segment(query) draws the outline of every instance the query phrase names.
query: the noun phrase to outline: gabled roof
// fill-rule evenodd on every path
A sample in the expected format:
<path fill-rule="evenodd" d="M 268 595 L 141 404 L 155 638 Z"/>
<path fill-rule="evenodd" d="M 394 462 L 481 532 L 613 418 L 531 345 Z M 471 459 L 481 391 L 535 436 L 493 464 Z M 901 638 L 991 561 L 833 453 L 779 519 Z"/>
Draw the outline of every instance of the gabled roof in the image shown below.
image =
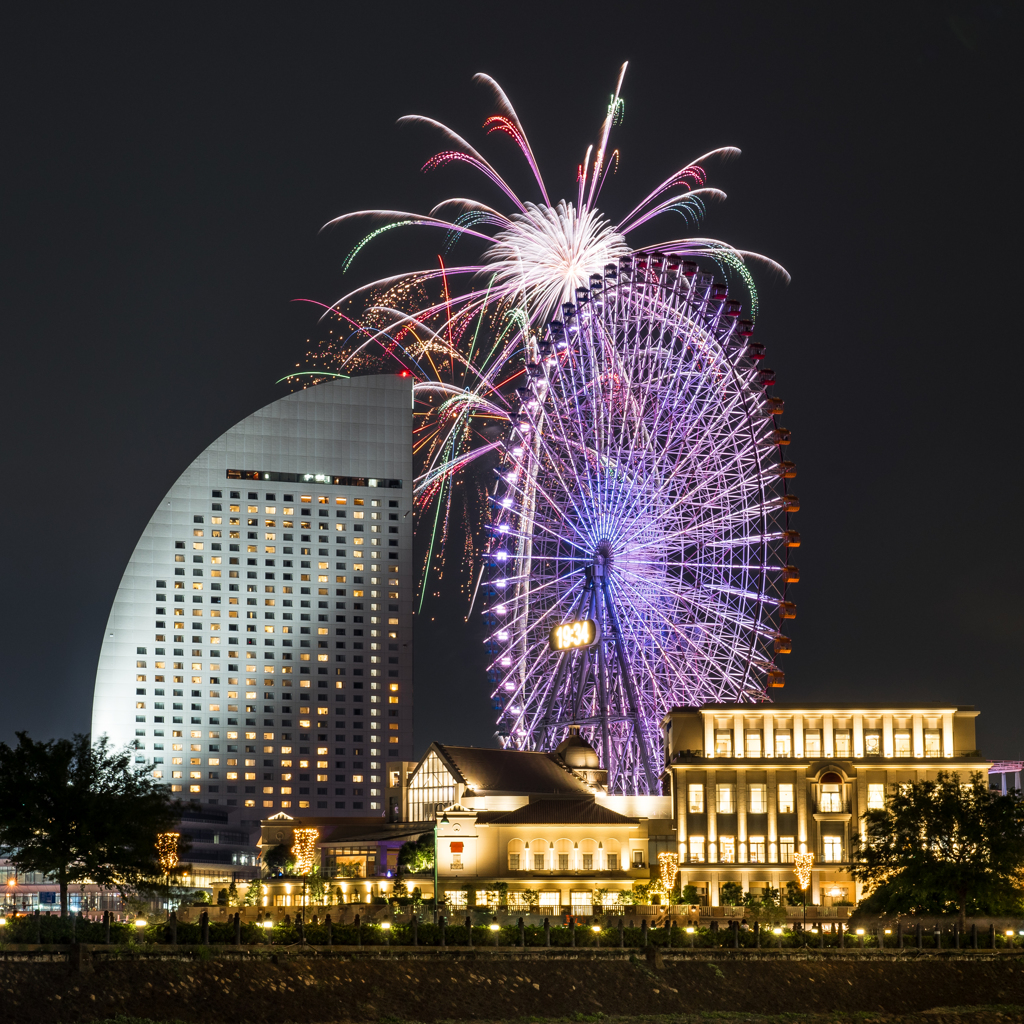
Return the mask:
<path fill-rule="evenodd" d="M 477 817 L 477 823 L 494 826 L 509 825 L 620 825 L 630 826 L 639 824 L 639 818 L 624 816 L 590 799 L 563 799 L 535 801 L 511 811 L 481 811 Z"/>
<path fill-rule="evenodd" d="M 556 755 L 540 752 L 444 745 L 436 743 L 432 745 L 447 763 L 457 778 L 471 788 L 474 793 L 491 793 L 555 795 L 590 794 L 590 787 L 567 767 Z"/>

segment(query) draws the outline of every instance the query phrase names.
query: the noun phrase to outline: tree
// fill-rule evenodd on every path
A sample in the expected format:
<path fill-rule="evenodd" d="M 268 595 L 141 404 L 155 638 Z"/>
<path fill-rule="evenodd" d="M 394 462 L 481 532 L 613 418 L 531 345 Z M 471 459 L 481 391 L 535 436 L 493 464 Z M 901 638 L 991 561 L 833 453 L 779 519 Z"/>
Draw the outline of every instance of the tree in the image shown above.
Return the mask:
<path fill-rule="evenodd" d="M 112 751 L 105 736 L 93 745 L 86 734 L 49 742 L 35 742 L 22 732 L 15 747 L 0 743 L 0 855 L 6 856 L 22 871 L 39 871 L 59 882 L 62 917 L 67 914 L 69 884 L 88 881 L 124 892 L 136 887 L 155 883 L 163 874 L 157 858 L 156 842 L 159 832 L 170 831 L 180 817 L 181 807 L 172 801 L 167 788 L 152 778 L 148 768 L 135 767 L 133 750 Z"/>
<path fill-rule="evenodd" d="M 720 891 L 720 901 L 723 906 L 737 906 L 741 905 L 744 897 L 742 886 L 735 882 L 730 881 L 723 884 Z"/>
<path fill-rule="evenodd" d="M 262 906 L 263 890 L 263 884 L 261 879 L 257 876 L 248 886 L 243 903 L 244 906 Z"/>
<path fill-rule="evenodd" d="M 434 834 L 432 832 L 421 835 L 417 840 L 404 843 L 398 853 L 398 866 L 409 873 L 417 873 L 431 871 L 434 865 Z"/>
<path fill-rule="evenodd" d="M 313 865 L 308 876 L 309 897 L 312 904 L 317 906 L 324 905 L 326 901 L 326 896 L 329 888 L 325 883 L 317 865 Z"/>
<path fill-rule="evenodd" d="M 291 873 L 294 865 L 290 847 L 284 844 L 279 844 L 268 848 L 262 855 L 262 861 L 265 869 L 270 876 L 275 877 Z"/>
<path fill-rule="evenodd" d="M 862 906 L 881 912 L 910 912 L 957 909 L 961 928 L 966 928 L 967 910 L 997 912 L 1017 907 L 1024 895 L 1020 874 L 1024 865 L 1024 805 L 1017 794 L 1003 796 L 989 789 L 982 773 L 973 773 L 965 783 L 958 773 L 939 772 L 935 781 L 894 784 L 885 808 L 866 811 L 864 818 L 865 838 L 855 845 L 854 876 L 874 889 Z"/>
<path fill-rule="evenodd" d="M 680 900 L 682 904 L 691 906 L 699 904 L 700 900 L 699 894 L 696 886 L 688 884 L 682 887 L 680 894 Z"/>
<path fill-rule="evenodd" d="M 801 889 L 797 882 L 789 879 L 786 884 L 785 898 L 787 905 L 792 907 L 803 906 L 806 896 L 805 891 Z"/>
<path fill-rule="evenodd" d="M 233 878 L 227 891 L 227 901 L 228 905 L 235 907 L 240 905 L 238 890 L 235 879 Z"/>

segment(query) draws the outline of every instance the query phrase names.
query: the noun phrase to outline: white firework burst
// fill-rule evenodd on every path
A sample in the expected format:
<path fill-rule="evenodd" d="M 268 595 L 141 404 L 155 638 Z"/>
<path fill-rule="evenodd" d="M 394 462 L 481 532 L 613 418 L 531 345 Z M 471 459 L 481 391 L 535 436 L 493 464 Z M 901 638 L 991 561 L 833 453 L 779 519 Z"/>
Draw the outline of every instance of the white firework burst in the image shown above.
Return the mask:
<path fill-rule="evenodd" d="M 509 214 L 472 198 L 449 198 L 437 204 L 427 215 L 386 209 L 356 211 L 334 218 L 324 228 L 357 218 L 370 218 L 386 222 L 362 238 L 345 261 L 346 270 L 366 243 L 395 228 L 414 225 L 441 228 L 449 232 L 449 244 L 466 237 L 486 243 L 481 262 L 407 272 L 369 283 L 340 298 L 331 308 L 337 310 L 367 291 L 380 291 L 405 280 L 424 284 L 444 280 L 446 296 L 442 302 L 414 311 L 424 321 L 440 313 L 466 324 L 487 307 L 517 307 L 533 325 L 542 325 L 560 305 L 616 259 L 631 252 L 658 251 L 668 255 L 713 257 L 722 269 L 740 275 L 751 294 L 752 306 L 757 307 L 751 278 L 744 263 L 749 258 L 764 262 L 788 279 L 787 271 L 769 258 L 737 248 L 714 238 L 694 237 L 671 240 L 633 251 L 625 240 L 628 234 L 662 213 L 674 212 L 696 224 L 709 198 L 725 199 L 724 192 L 707 186 L 702 163 L 710 158 L 737 155 L 740 150 L 726 146 L 710 151 L 671 175 L 616 225 L 595 207 L 606 179 L 617 163 L 618 153 L 608 149 L 610 133 L 621 112 L 620 90 L 626 69 L 623 65 L 595 146 L 590 147 L 576 173 L 576 200 L 552 201 L 522 124 L 502 88 L 489 76 L 481 74 L 475 78 L 492 88 L 501 111 L 484 122 L 488 132 L 503 132 L 516 142 L 530 167 L 543 201 L 540 205 L 520 198 L 492 164 L 464 138 L 433 118 L 412 114 L 399 121 L 427 125 L 440 131 L 454 147 L 434 155 L 422 168 L 428 170 L 463 162 L 481 172 L 515 207 Z M 448 292 L 448 280 L 482 278 L 482 282 L 452 297 Z M 457 212 L 452 220 L 440 215 L 445 209 Z M 497 229 L 489 235 L 482 228 Z"/>
<path fill-rule="evenodd" d="M 513 290 L 523 295 L 527 306 L 542 320 L 550 318 L 563 303 L 573 301 L 577 288 L 588 286 L 592 275 L 602 274 L 604 267 L 631 251 L 626 240 L 600 212 L 594 209 L 584 209 L 579 215 L 572 203 L 561 201 L 555 207 L 526 203 L 526 212 L 511 215 L 508 227 L 498 232 L 494 244 L 485 251 L 484 258 L 490 269 L 494 286 L 502 290 Z"/>

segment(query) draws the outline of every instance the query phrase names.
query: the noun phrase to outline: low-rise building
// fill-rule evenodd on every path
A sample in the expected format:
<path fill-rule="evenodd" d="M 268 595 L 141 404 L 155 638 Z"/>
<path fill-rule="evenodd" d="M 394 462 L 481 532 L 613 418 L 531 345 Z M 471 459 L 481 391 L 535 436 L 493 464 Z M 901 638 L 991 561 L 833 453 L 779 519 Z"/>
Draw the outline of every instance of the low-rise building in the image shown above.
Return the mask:
<path fill-rule="evenodd" d="M 860 834 L 864 811 L 883 806 L 893 784 L 923 781 L 944 770 L 968 775 L 989 770 L 976 747 L 974 707 L 950 705 L 723 704 L 671 711 L 663 721 L 666 778 L 670 786 L 682 884 L 694 885 L 708 905 L 719 906 L 726 883 L 738 884 L 743 890 L 784 889 L 789 881 L 799 882 L 793 867 L 796 853 L 813 855 L 807 902 L 822 905 L 856 903 L 862 894 L 850 871 L 854 839 Z"/>
<path fill-rule="evenodd" d="M 511 911 L 584 914 L 622 909 L 635 886 L 658 881 L 663 892 L 693 885 L 702 914 L 714 916 L 734 894 L 798 886 L 797 855 L 811 855 L 806 903 L 823 908 L 815 916 L 840 916 L 863 895 L 849 868 L 864 811 L 882 806 L 893 785 L 932 779 L 942 770 L 968 775 L 989 770 L 976 748 L 974 707 L 950 705 L 723 704 L 671 711 L 663 721 L 663 796 L 623 796 L 606 793 L 607 774 L 591 745 L 575 734 L 549 753 L 432 744 L 418 765 L 395 764 L 388 817 L 342 825 L 334 819 L 293 819 L 282 813 L 263 823 L 263 843 L 290 844 L 295 827 L 317 828 L 315 861 L 337 898 L 358 904 L 393 895 L 401 844 L 427 835 L 436 848 L 438 895 L 453 910 L 492 910 L 499 901 Z M 301 906 L 303 889 L 293 877 L 268 881 L 265 906 Z M 433 871 L 406 879 L 427 901 L 433 897 Z"/>

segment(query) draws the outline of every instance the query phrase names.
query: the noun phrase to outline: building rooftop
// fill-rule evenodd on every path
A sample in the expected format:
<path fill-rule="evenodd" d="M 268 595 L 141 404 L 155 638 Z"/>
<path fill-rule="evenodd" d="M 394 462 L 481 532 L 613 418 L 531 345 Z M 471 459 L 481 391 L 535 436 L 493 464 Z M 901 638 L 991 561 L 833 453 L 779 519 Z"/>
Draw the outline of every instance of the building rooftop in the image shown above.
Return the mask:
<path fill-rule="evenodd" d="M 974 705 L 958 705 L 941 702 L 924 702 L 914 701 L 905 703 L 879 703 L 875 704 L 855 703 L 756 703 L 744 704 L 734 703 L 706 704 L 699 707 L 674 707 L 666 713 L 665 718 L 672 714 L 709 712 L 743 714 L 752 714 L 770 712 L 789 714 L 803 712 L 829 712 L 864 713 L 876 715 L 897 711 L 905 713 L 917 710 L 924 712 L 976 713 Z"/>
<path fill-rule="evenodd" d="M 619 825 L 639 825 L 640 818 L 628 817 L 596 803 L 594 799 L 579 799 L 538 800 L 511 811 L 485 811 L 478 814 L 477 823 L 481 825 Z"/>
<path fill-rule="evenodd" d="M 449 764 L 459 781 L 463 783 L 474 793 L 544 794 L 568 796 L 590 794 L 591 790 L 587 783 L 577 776 L 556 755 L 540 752 L 444 745 L 435 743 L 434 747 Z"/>

